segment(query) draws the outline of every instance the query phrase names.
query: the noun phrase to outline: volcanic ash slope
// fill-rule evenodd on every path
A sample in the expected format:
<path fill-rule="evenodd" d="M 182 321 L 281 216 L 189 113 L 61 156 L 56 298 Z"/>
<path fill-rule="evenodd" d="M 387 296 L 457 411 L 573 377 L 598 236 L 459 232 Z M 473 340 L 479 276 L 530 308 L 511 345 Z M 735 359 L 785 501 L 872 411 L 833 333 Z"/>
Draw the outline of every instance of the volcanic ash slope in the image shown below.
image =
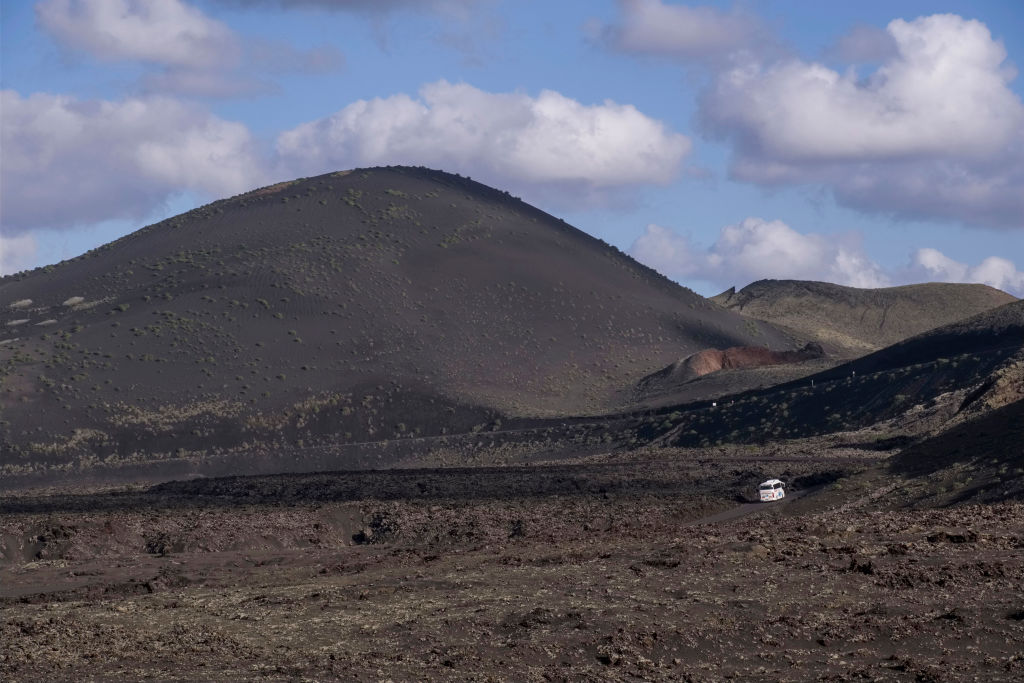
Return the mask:
<path fill-rule="evenodd" d="M 742 318 L 667 280 L 608 245 L 515 198 L 464 177 L 420 168 L 393 167 L 358 170 L 287 182 L 214 203 L 153 225 L 68 262 L 0 279 L 0 309 L 7 314 L 0 335 L 3 466 L 30 470 L 40 465 L 70 467 L 84 458 L 144 460 L 173 453 L 199 459 L 211 451 L 269 443 L 281 445 L 369 441 L 496 428 L 502 419 L 603 412 L 622 406 L 636 381 L 676 359 L 703 349 L 753 345 L 788 350 L 793 342 L 769 324 Z"/>

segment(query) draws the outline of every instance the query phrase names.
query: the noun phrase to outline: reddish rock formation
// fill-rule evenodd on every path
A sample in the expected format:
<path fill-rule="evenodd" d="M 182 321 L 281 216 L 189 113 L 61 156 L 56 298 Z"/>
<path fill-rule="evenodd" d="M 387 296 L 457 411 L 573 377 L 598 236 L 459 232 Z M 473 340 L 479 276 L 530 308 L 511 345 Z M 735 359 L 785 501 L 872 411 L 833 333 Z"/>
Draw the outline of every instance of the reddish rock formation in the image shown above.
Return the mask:
<path fill-rule="evenodd" d="M 749 368 L 802 362 L 823 357 L 824 352 L 820 344 L 813 342 L 796 351 L 773 351 L 764 347 L 732 347 L 724 350 L 714 349 L 706 349 L 679 360 L 663 369 L 644 378 L 640 383 L 640 390 L 647 391 L 664 389 L 671 385 L 677 385 L 720 370 Z"/>
<path fill-rule="evenodd" d="M 691 379 L 724 369 L 736 369 L 801 362 L 822 357 L 823 351 L 820 345 L 812 343 L 797 351 L 788 351 L 776 352 L 764 347 L 734 347 L 723 350 L 707 349 L 696 353 L 679 362 Z"/>

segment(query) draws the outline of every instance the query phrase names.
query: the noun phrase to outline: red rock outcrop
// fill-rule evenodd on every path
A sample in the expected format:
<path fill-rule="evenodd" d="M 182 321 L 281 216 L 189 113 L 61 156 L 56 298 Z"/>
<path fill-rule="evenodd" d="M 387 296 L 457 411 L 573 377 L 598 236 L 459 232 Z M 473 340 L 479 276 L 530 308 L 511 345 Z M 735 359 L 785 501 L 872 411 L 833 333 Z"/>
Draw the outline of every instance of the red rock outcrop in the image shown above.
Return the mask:
<path fill-rule="evenodd" d="M 732 347 L 724 350 L 714 349 L 706 349 L 690 355 L 643 379 L 640 383 L 640 390 L 663 389 L 670 385 L 680 384 L 723 369 L 737 369 L 795 363 L 820 358 L 825 355 L 821 345 L 813 342 L 796 351 L 773 351 L 764 347 Z"/>
<path fill-rule="evenodd" d="M 793 363 L 822 357 L 823 353 L 820 344 L 809 344 L 799 351 L 788 351 L 776 352 L 764 347 L 734 347 L 723 350 L 708 349 L 695 353 L 681 361 L 682 366 L 693 379 L 722 369 L 736 369 Z"/>

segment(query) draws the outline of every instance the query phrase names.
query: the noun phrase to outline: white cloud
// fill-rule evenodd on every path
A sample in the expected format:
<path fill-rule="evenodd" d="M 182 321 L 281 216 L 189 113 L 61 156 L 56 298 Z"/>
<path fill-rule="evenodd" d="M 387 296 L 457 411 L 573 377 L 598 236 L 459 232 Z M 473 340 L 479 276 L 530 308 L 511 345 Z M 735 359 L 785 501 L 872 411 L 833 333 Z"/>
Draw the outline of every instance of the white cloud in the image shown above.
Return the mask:
<path fill-rule="evenodd" d="M 900 51 L 900 57 L 883 65 L 866 84 L 859 81 L 854 74 L 842 75 L 824 66 L 792 60 L 765 68 L 754 63 L 730 70 L 722 76 L 707 100 L 712 125 L 730 126 L 749 135 L 756 152 L 784 162 L 855 161 L 956 156 L 985 158 L 1005 147 L 1024 119 L 1019 98 L 1009 89 L 999 68 L 1006 55 L 1002 46 L 993 41 L 983 24 L 942 14 L 908 23 L 898 19 L 888 26 Z"/>
<path fill-rule="evenodd" d="M 890 278 L 878 265 L 873 262 L 859 249 L 840 246 L 837 250 L 829 269 L 832 282 L 860 288 L 871 288 L 884 287 L 891 284 Z"/>
<path fill-rule="evenodd" d="M 649 224 L 644 233 L 633 242 L 628 253 L 635 259 L 667 276 L 677 278 L 704 278 L 704 271 L 708 270 L 708 256 L 692 243 L 687 236 L 681 235 L 668 228 L 654 224 Z"/>
<path fill-rule="evenodd" d="M 993 255 L 974 265 L 959 262 L 932 248 L 922 248 L 913 253 L 909 267 L 887 270 L 872 261 L 861 248 L 856 235 L 832 237 L 811 233 L 800 233 L 779 220 L 771 221 L 752 217 L 722 229 L 716 241 L 709 247 L 701 247 L 689 237 L 655 224 L 649 225 L 630 247 L 630 256 L 668 276 L 683 281 L 705 281 L 723 289 L 732 286 L 740 287 L 760 279 L 791 279 L 823 281 L 860 288 L 873 288 L 932 281 L 986 284 L 1018 296 L 1024 296 L 1024 274 L 1011 260 Z"/>
<path fill-rule="evenodd" d="M 959 282 L 966 280 L 968 269 L 966 264 L 959 263 L 949 258 L 939 251 L 931 248 L 922 248 L 917 251 L 912 260 L 912 267 L 918 267 L 926 271 L 930 277 L 938 280 Z"/>
<path fill-rule="evenodd" d="M 723 287 L 740 286 L 759 279 L 788 279 L 821 280 L 857 287 L 880 287 L 889 285 L 889 277 L 862 252 L 858 244 L 847 236 L 838 240 L 811 233 L 799 233 L 781 221 L 750 217 L 737 224 L 724 227 L 715 243 L 706 249 L 694 244 L 692 240 L 669 229 L 653 224 L 631 245 L 630 254 L 636 259 L 671 277 L 709 281 Z"/>
<path fill-rule="evenodd" d="M 34 262 L 37 249 L 35 238 L 31 234 L 18 235 L 9 237 L 0 233 L 0 276 L 15 273 L 31 267 Z"/>
<path fill-rule="evenodd" d="M 0 174 L 4 229 L 7 235 L 38 227 L 60 228 L 115 218 L 141 218 L 183 189 L 214 196 L 224 196 L 248 190 L 265 180 L 263 166 L 247 128 L 240 123 L 225 121 L 200 108 L 165 97 L 132 98 L 120 101 L 82 101 L 71 97 L 38 93 L 25 98 L 13 90 L 0 91 L 0 138 L 5 156 Z"/>
<path fill-rule="evenodd" d="M 241 56 L 238 37 L 225 25 L 208 17 L 196 8 L 177 0 L 43 0 L 36 7 L 37 16 L 43 27 L 62 43 L 104 59 L 115 60 L 138 60 L 179 67 L 204 68 L 222 65 L 226 59 L 233 63 Z"/>
<path fill-rule="evenodd" d="M 35 6 L 39 23 L 62 45 L 107 61 L 138 61 L 154 66 L 158 70 L 143 77 L 143 84 L 148 91 L 182 93 L 211 97 L 231 97 L 268 91 L 271 87 L 252 75 L 251 71 L 321 71 L 339 68 L 344 59 L 335 48 L 325 47 L 304 51 L 276 41 L 244 39 L 223 23 L 209 17 L 198 9 L 180 0 L 44 0 Z"/>
<path fill-rule="evenodd" d="M 598 105 L 585 105 L 552 91 L 542 91 L 536 98 L 520 93 L 489 93 L 465 84 L 452 84 L 442 80 L 421 87 L 418 99 L 403 94 L 352 103 L 329 117 L 306 123 L 279 135 L 277 148 L 281 162 L 294 175 L 305 175 L 362 165 L 421 164 L 478 176 L 491 184 L 508 188 L 557 186 L 561 191 L 579 190 L 584 193 L 632 185 L 670 183 L 691 147 L 690 140 L 630 106 L 608 101 Z"/>
<path fill-rule="evenodd" d="M 724 12 L 712 7 L 663 4 L 662 0 L 620 0 L 621 17 L 618 23 L 598 29 L 599 37 L 607 46 L 626 52 L 656 55 L 696 60 L 718 60 L 736 53 L 756 53 L 770 47 L 773 42 L 759 20 L 751 15 L 735 11 Z"/>
<path fill-rule="evenodd" d="M 1024 105 L 1007 85 L 1015 74 L 1006 64 L 1006 51 L 982 23 L 952 15 L 935 15 L 910 21 L 894 20 L 886 29 L 897 50 L 868 79 L 861 79 L 853 69 L 842 74 L 823 65 L 791 59 L 769 64 L 750 61 L 721 72 L 701 102 L 701 123 L 710 134 L 734 143 L 733 176 L 760 184 L 822 184 L 832 189 L 839 201 L 857 208 L 915 218 L 937 218 L 1007 227 L 1024 227 Z"/>
<path fill-rule="evenodd" d="M 986 284 L 1019 296 L 1024 296 L 1024 271 L 1019 271 L 1013 262 L 1005 258 L 993 256 L 985 259 L 975 266 L 959 262 L 932 248 L 921 248 L 914 254 L 911 261 L 910 276 L 920 280 L 924 279 L 947 282 L 962 282 Z"/>

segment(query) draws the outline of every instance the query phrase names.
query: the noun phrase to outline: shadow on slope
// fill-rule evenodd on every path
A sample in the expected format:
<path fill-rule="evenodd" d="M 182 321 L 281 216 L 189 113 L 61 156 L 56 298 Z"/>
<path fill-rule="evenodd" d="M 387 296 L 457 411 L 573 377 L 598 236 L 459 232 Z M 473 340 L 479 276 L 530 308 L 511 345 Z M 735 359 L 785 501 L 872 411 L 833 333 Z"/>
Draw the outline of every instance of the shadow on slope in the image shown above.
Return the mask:
<path fill-rule="evenodd" d="M 1024 301 L 1017 301 L 957 323 L 923 334 L 849 363 L 790 383 L 721 399 L 716 407 L 707 402 L 679 407 L 665 420 L 663 409 L 638 431 L 642 438 L 653 438 L 668 445 L 706 445 L 722 442 L 759 442 L 863 428 L 888 420 L 901 434 L 920 434 L 943 426 L 963 411 L 968 415 L 980 414 L 1017 399 L 1024 388 Z"/>
<path fill-rule="evenodd" d="M 1024 497 L 1024 400 L 1020 400 L 952 428 L 908 448 L 893 458 L 890 464 L 890 472 L 908 479 L 907 491 L 914 503 L 931 506 L 964 502 L 991 502 Z"/>

